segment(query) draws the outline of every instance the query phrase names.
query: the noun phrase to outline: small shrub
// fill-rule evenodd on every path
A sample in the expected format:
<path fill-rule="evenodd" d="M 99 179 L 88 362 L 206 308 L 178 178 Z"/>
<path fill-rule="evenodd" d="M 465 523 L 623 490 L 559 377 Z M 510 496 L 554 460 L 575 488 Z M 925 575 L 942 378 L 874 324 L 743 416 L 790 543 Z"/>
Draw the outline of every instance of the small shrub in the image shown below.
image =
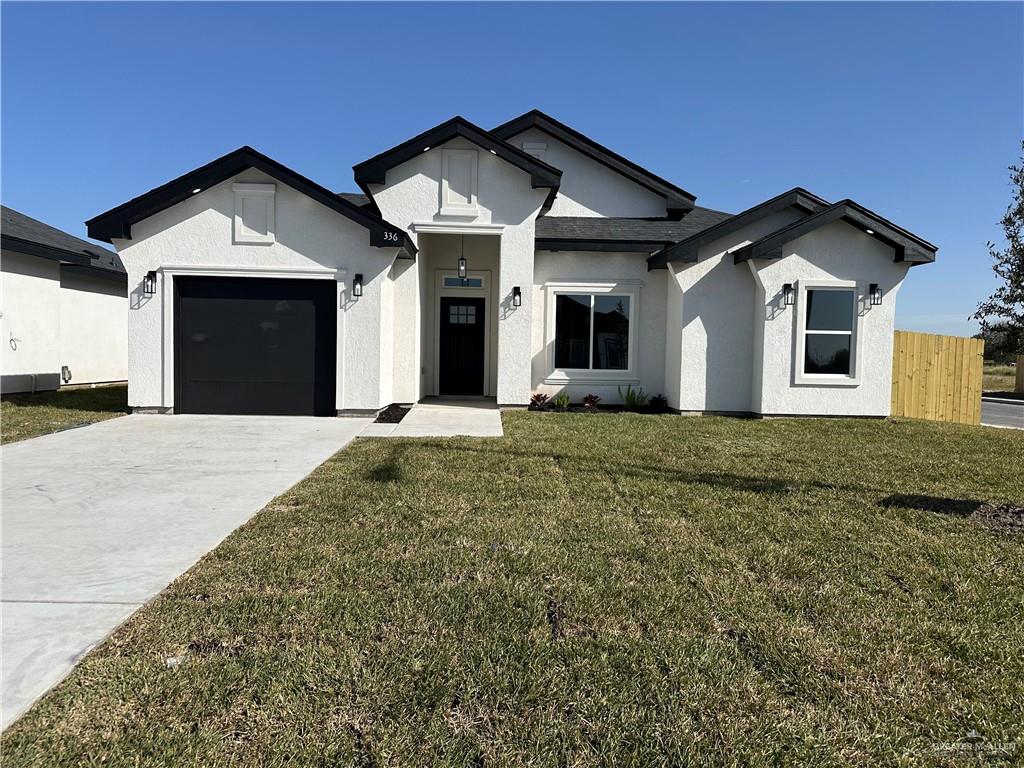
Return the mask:
<path fill-rule="evenodd" d="M 584 407 L 589 410 L 596 410 L 597 406 L 601 399 L 600 397 L 595 394 L 588 394 L 581 400 Z"/>
<path fill-rule="evenodd" d="M 624 391 L 620 386 L 618 392 L 623 404 L 625 410 L 634 411 L 644 406 L 648 400 L 648 396 L 641 388 L 633 389 L 632 385 L 628 385 Z"/>
<path fill-rule="evenodd" d="M 568 394 L 564 392 L 561 392 L 554 397 L 551 402 L 554 407 L 559 410 L 565 410 L 569 408 L 570 404 L 570 398 Z"/>
<path fill-rule="evenodd" d="M 667 412 L 668 410 L 668 405 L 667 398 L 660 394 L 650 398 L 649 405 L 652 411 L 660 413 Z"/>
<path fill-rule="evenodd" d="M 532 410 L 547 410 L 549 399 L 548 395 L 541 393 L 536 393 L 530 398 L 529 408 Z"/>

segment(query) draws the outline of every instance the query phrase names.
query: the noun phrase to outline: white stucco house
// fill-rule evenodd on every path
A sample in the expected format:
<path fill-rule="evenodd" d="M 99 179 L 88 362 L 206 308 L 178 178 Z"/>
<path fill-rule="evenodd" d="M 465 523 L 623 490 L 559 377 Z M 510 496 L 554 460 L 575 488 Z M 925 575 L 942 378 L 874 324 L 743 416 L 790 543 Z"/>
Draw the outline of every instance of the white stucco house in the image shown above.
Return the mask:
<path fill-rule="evenodd" d="M 0 391 L 5 394 L 59 389 L 63 385 L 97 384 L 124 381 L 128 373 L 128 307 L 126 273 L 116 253 L 71 235 L 3 205 L 0 223 L 0 332 Z"/>
<path fill-rule="evenodd" d="M 847 199 L 833 203 L 797 188 L 734 215 L 695 206 L 694 196 L 541 112 L 532 111 L 488 131 L 458 116 L 353 167 L 362 194 L 333 192 L 246 146 L 87 221 L 89 235 L 114 244 L 129 273 L 129 402 L 136 409 L 175 412 L 369 414 L 392 403 L 412 403 L 431 396 L 485 397 L 503 406 L 525 406 L 533 394 L 567 392 L 575 402 L 592 392 L 613 403 L 626 385 L 663 396 L 681 412 L 885 416 L 889 411 L 895 298 L 911 266 L 934 261 L 937 247 Z"/>

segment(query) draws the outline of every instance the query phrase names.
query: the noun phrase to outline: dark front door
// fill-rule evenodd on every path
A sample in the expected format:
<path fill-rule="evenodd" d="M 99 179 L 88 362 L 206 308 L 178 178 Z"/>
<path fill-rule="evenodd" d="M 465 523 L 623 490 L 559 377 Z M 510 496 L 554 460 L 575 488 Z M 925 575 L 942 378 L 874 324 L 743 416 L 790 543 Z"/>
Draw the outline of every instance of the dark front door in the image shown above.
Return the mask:
<path fill-rule="evenodd" d="M 240 278 L 180 278 L 175 278 L 175 411 L 181 413 L 310 415 L 335 415 L 336 311 L 336 282 L 324 280 L 258 279 Z"/>
<path fill-rule="evenodd" d="M 484 395 L 485 342 L 485 298 L 440 297 L 440 326 L 439 395 Z"/>

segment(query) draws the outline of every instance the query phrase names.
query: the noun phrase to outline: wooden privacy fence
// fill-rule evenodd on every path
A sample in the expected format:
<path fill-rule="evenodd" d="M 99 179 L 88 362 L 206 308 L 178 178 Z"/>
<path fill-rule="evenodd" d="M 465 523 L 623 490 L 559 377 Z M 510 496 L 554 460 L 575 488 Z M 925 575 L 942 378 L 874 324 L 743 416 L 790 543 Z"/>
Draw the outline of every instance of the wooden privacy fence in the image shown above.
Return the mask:
<path fill-rule="evenodd" d="M 893 352 L 893 375 L 891 415 L 969 424 L 980 424 L 984 341 L 980 339 L 900 331 L 895 331 Z"/>
<path fill-rule="evenodd" d="M 1024 393 L 1024 355 L 1018 355 L 1016 360 L 1015 375 L 1015 392 L 1020 393 Z"/>

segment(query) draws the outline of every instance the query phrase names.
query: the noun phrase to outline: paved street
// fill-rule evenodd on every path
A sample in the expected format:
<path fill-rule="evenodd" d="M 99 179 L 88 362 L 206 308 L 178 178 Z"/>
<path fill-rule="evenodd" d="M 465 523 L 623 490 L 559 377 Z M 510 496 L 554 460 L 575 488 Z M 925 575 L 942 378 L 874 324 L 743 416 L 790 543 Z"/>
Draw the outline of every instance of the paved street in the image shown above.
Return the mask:
<path fill-rule="evenodd" d="M 1011 427 L 1024 430 L 1024 400 L 1015 402 L 983 398 L 981 424 L 991 426 Z"/>

